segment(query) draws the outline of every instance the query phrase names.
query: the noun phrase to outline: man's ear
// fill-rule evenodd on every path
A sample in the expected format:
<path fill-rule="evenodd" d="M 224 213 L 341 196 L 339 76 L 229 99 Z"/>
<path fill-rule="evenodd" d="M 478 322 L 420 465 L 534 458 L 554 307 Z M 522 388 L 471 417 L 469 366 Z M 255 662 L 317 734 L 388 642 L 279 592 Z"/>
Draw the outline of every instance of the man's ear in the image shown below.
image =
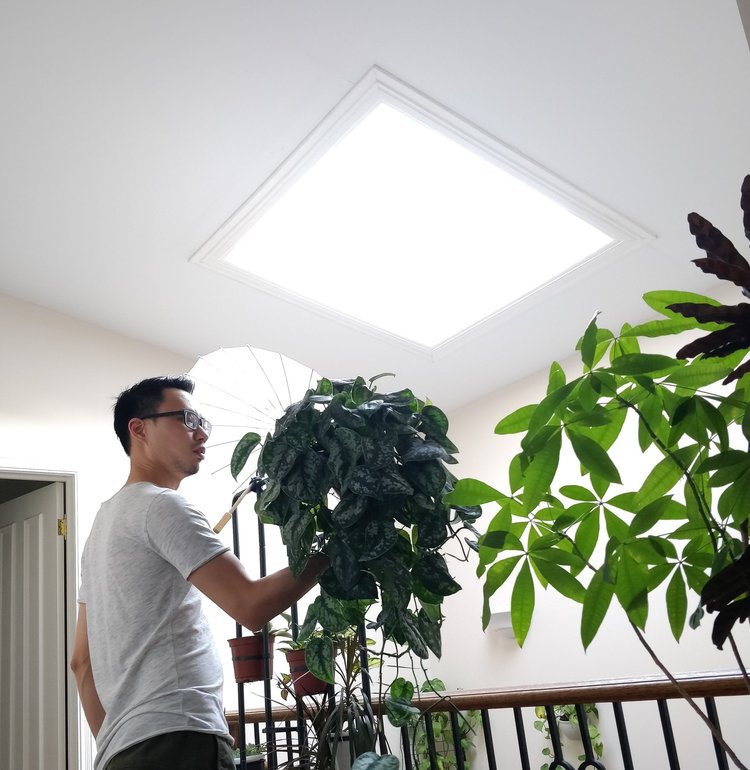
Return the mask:
<path fill-rule="evenodd" d="M 145 421 L 139 418 L 131 418 L 128 423 L 128 429 L 131 440 L 131 447 L 135 442 L 144 442 L 146 437 L 145 432 Z"/>

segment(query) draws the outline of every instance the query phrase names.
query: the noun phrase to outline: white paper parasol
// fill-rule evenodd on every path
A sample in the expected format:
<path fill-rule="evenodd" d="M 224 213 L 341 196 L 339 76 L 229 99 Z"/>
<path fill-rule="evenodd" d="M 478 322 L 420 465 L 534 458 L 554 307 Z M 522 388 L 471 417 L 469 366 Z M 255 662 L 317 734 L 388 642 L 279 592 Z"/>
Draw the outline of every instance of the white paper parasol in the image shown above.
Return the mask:
<path fill-rule="evenodd" d="M 223 348 L 199 358 L 188 374 L 195 382 L 194 400 L 214 427 L 207 443 L 206 467 L 213 475 L 222 479 L 221 488 L 226 490 L 227 505 L 238 490 L 247 491 L 248 482 L 256 469 L 258 449 L 253 452 L 236 483 L 232 478 L 229 467 L 233 451 L 238 441 L 249 431 L 258 433 L 262 441 L 274 428 L 275 422 L 289 405 L 303 398 L 308 388 L 313 387 L 321 377 L 314 370 L 278 353 L 248 346 L 230 348 Z M 231 516 L 231 509 L 214 528 L 219 531 Z"/>

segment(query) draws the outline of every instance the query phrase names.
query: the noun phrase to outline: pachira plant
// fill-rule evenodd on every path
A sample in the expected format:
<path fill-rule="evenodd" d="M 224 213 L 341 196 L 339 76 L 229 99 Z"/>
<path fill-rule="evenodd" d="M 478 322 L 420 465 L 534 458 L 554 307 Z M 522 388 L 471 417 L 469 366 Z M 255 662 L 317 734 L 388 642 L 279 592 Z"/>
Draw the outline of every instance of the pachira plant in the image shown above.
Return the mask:
<path fill-rule="evenodd" d="M 457 480 L 445 466 L 456 463 L 453 454 L 458 450 L 448 437 L 448 419 L 438 407 L 417 398 L 408 388 L 392 393 L 378 393 L 373 382 L 359 377 L 349 380 L 322 379 L 300 401 L 289 406 L 262 445 L 257 466 L 257 512 L 263 522 L 279 526 L 292 572 L 299 574 L 312 554 L 323 551 L 330 559 L 330 568 L 320 576 L 321 593 L 310 607 L 299 635 L 302 640 L 319 626 L 325 633 L 308 650 L 310 658 L 331 660 L 324 641 L 364 622 L 381 630 L 384 638 L 422 658 L 441 652 L 442 599 L 461 589 L 451 575 L 446 560 L 448 542 L 461 542 L 459 535 L 466 530 L 473 538 L 478 534 L 472 524 L 482 512 L 479 506 L 448 505 L 442 501 Z M 249 433 L 237 446 L 231 465 L 235 479 L 259 438 Z"/>
<path fill-rule="evenodd" d="M 698 627 L 705 611 L 717 612 L 711 638 L 720 649 L 728 639 L 747 680 L 732 633 L 735 625 L 750 616 L 750 553 L 748 549 L 748 524 L 750 520 L 750 362 L 742 363 L 750 348 L 750 304 L 725 305 L 708 297 L 677 291 L 655 291 L 643 296 L 647 304 L 664 318 L 633 327 L 625 325 L 617 336 L 592 320 L 578 343 L 582 374 L 569 380 L 559 363 L 551 364 L 547 387 L 537 403 L 520 408 L 498 421 L 497 434 L 521 434 L 520 449 L 508 465 L 508 486 L 503 492 L 477 479 L 461 479 L 445 500 L 462 506 L 497 502 L 500 506 L 479 542 L 479 574 L 484 576 L 484 626 L 489 621 L 489 599 L 507 580 L 512 583 L 511 616 L 516 639 L 523 645 L 532 619 L 536 586 L 550 588 L 581 605 L 581 638 L 585 648 L 591 643 L 615 600 L 624 609 L 636 634 L 666 674 L 671 676 L 647 645 L 644 635 L 653 590 L 665 585 L 666 614 L 673 634 L 679 640 L 687 621 Z M 694 261 L 705 272 L 733 282 L 750 298 L 750 265 L 721 232 L 695 212 L 688 217 L 690 228 L 705 256 Z M 680 347 L 674 356 L 641 351 L 641 340 L 693 331 L 705 333 Z M 750 233 L 750 175 L 743 183 L 741 203 L 746 233 Z M 628 476 L 617 466 L 620 448 L 626 450 Z M 568 454 L 580 474 L 559 460 Z M 689 612 L 691 592 L 695 596 L 693 612 Z"/>
<path fill-rule="evenodd" d="M 480 541 L 480 574 L 486 574 L 484 621 L 489 619 L 488 598 L 515 574 L 511 610 L 514 632 L 522 644 L 533 614 L 535 581 L 583 604 L 581 634 L 584 647 L 592 642 L 615 596 L 636 628 L 645 629 L 651 591 L 667 580 L 666 609 L 673 635 L 679 639 L 687 619 L 689 589 L 700 595 L 700 605 L 690 620 L 697 626 L 705 606 L 718 612 L 712 639 L 721 648 L 737 621 L 746 620 L 750 611 L 750 569 L 747 545 L 750 514 L 750 408 L 750 362 L 742 363 L 750 347 L 750 303 L 727 306 L 707 297 L 679 291 L 656 291 L 643 296 L 648 305 L 666 318 L 633 327 L 625 325 L 617 336 L 592 320 L 578 344 L 583 372 L 569 381 L 559 363 L 552 364 L 544 398 L 505 417 L 496 425 L 496 434 L 523 433 L 519 452 L 509 464 L 509 492 L 501 492 L 477 480 L 461 480 L 446 500 L 460 505 L 500 502 L 500 508 Z M 688 223 L 706 257 L 694 261 L 702 270 L 737 284 L 750 297 L 750 265 L 712 223 L 693 213 Z M 681 347 L 674 356 L 641 352 L 639 338 L 669 335 L 698 329 L 709 333 Z M 626 486 L 613 458 L 620 441 L 646 459 L 641 476 Z M 580 478 L 559 478 L 559 459 L 564 448 L 571 451 L 580 463 Z M 742 201 L 746 231 L 750 233 L 750 175 L 743 184 Z M 628 418 L 636 423 L 637 431 L 623 431 Z"/>
<path fill-rule="evenodd" d="M 522 433 L 519 452 L 509 464 L 509 490 L 504 493 L 475 480 L 461 480 L 449 500 L 466 503 L 497 501 L 501 505 L 479 542 L 479 573 L 485 575 L 484 626 L 489 620 L 489 597 L 512 576 L 511 616 L 517 640 L 523 644 L 532 619 L 536 584 L 553 589 L 582 605 L 581 636 L 585 648 L 592 642 L 615 596 L 637 629 L 645 629 L 649 608 L 649 594 L 666 581 L 666 610 L 672 632 L 679 640 L 688 614 L 688 588 L 700 595 L 710 577 L 741 558 L 746 548 L 750 485 L 750 455 L 747 446 L 750 418 L 746 419 L 750 385 L 743 376 L 730 392 L 709 388 L 727 378 L 742 360 L 743 350 L 721 358 L 699 358 L 690 363 L 667 355 L 640 352 L 638 336 L 664 331 L 659 321 L 633 328 L 625 326 L 618 337 L 592 320 L 579 344 L 584 373 L 570 381 L 556 362 L 550 369 L 547 391 L 539 403 L 520 408 L 497 423 L 497 434 Z M 698 295 L 666 291 L 645 295 L 650 306 L 674 317 L 668 307 L 682 302 L 716 304 Z M 642 473 L 626 487 L 615 460 L 619 442 L 642 457 Z M 563 451 L 569 451 L 579 462 L 581 474 L 558 473 Z M 722 644 L 732 626 L 720 623 L 715 641 Z M 629 419 L 637 423 L 637 430 L 624 430 Z M 691 618 L 699 623 L 701 608 Z"/>

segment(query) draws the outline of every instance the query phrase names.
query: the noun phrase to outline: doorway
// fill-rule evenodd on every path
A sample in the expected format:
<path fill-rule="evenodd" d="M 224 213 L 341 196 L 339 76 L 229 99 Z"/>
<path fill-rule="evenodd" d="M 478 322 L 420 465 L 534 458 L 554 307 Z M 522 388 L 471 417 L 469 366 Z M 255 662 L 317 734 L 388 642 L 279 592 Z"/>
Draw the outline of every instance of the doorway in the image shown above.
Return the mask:
<path fill-rule="evenodd" d="M 73 638 L 75 582 L 74 474 L 63 474 L 0 470 L 0 766 L 22 770 L 43 767 L 63 768 L 70 770 L 77 768 L 78 717 L 75 696 L 67 663 Z"/>

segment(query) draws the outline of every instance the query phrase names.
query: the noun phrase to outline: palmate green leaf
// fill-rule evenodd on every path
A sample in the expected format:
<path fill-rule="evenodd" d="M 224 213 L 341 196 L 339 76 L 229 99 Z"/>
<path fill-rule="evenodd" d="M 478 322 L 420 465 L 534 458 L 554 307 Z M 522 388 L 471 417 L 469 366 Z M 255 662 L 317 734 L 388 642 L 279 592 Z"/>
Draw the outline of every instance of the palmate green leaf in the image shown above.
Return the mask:
<path fill-rule="evenodd" d="M 560 487 L 560 493 L 567 498 L 586 502 L 593 502 L 597 499 L 594 493 L 590 490 L 580 485 L 564 485 Z"/>
<path fill-rule="evenodd" d="M 534 566 L 549 584 L 562 595 L 577 602 L 582 603 L 586 592 L 583 586 L 571 573 L 552 562 L 540 558 L 536 558 L 530 554 Z"/>
<path fill-rule="evenodd" d="M 479 480 L 471 478 L 459 479 L 456 483 L 453 490 L 443 497 L 443 502 L 449 505 L 466 506 L 480 505 L 494 501 L 501 502 L 507 499 L 507 496 L 485 483 Z"/>
<path fill-rule="evenodd" d="M 680 316 L 676 318 L 655 320 L 634 326 L 629 329 L 620 336 L 626 337 L 645 337 L 652 338 L 676 334 L 688 330 L 696 328 L 699 324 L 695 319 Z M 721 326 L 717 324 L 712 324 L 718 328 Z"/>
<path fill-rule="evenodd" d="M 728 427 L 727 422 L 720 410 L 709 401 L 703 398 L 697 398 L 697 416 L 707 425 L 710 432 L 718 439 L 720 449 L 724 451 L 729 448 L 729 444 Z"/>
<path fill-rule="evenodd" d="M 666 373 L 674 369 L 685 366 L 683 362 L 668 356 L 657 354 L 638 353 L 623 355 L 611 362 L 609 369 L 612 373 L 624 375 L 661 374 Z"/>
<path fill-rule="evenodd" d="M 736 477 L 741 471 L 750 466 L 750 455 L 747 451 L 735 449 L 728 449 L 728 450 L 712 456 L 700 463 L 696 469 L 696 473 L 700 474 L 733 466 L 737 466 L 734 475 Z"/>
<path fill-rule="evenodd" d="M 687 612 L 687 597 L 685 583 L 679 569 L 675 569 L 673 576 L 668 585 L 666 592 L 666 606 L 668 618 L 671 630 L 675 639 L 679 641 L 684 628 Z"/>
<path fill-rule="evenodd" d="M 558 428 L 549 438 L 542 449 L 536 453 L 530 463 L 525 475 L 525 481 L 523 497 L 524 510 L 529 514 L 533 511 L 549 491 L 558 466 L 561 446 L 561 432 Z"/>
<path fill-rule="evenodd" d="M 530 626 L 535 604 L 535 595 L 533 579 L 528 562 L 524 562 L 514 584 L 511 597 L 511 617 L 513 630 L 519 646 L 523 646 L 526 637 Z"/>
<path fill-rule="evenodd" d="M 486 533 L 480 537 L 479 542 L 480 548 L 491 548 L 497 551 L 510 550 L 523 550 L 523 545 L 520 539 L 511 531 L 493 530 Z"/>
<path fill-rule="evenodd" d="M 608 416 L 608 421 L 604 424 L 590 429 L 584 434 L 591 438 L 605 450 L 609 450 L 619 436 L 621 432 L 627 417 L 627 408 L 617 403 L 612 403 L 606 409 Z"/>
<path fill-rule="evenodd" d="M 530 419 L 539 405 L 537 404 L 530 404 L 515 410 L 504 418 L 499 421 L 495 427 L 494 432 L 499 435 L 512 434 L 522 432 L 528 430 Z"/>
<path fill-rule="evenodd" d="M 588 586 L 584 599 L 581 620 L 581 638 L 584 649 L 587 649 L 595 637 L 608 611 L 614 592 L 614 584 L 605 580 L 604 566 L 595 573 Z"/>
<path fill-rule="evenodd" d="M 582 560 L 587 561 L 591 558 L 599 539 L 600 527 L 600 519 L 596 512 L 594 512 L 582 520 L 576 529 L 574 540 L 579 555 Z M 584 567 L 573 569 L 574 574 L 579 573 Z"/>
<path fill-rule="evenodd" d="M 577 348 L 580 348 L 582 361 L 585 369 L 591 369 L 594 364 L 594 357 L 596 352 L 597 340 L 597 334 L 598 328 L 596 322 L 599 313 L 597 312 L 591 320 L 584 333 Z"/>
<path fill-rule="evenodd" d="M 648 614 L 648 571 L 646 567 L 631 556 L 627 550 L 621 553 L 615 586 L 615 592 L 619 601 L 632 623 L 644 631 Z"/>
<path fill-rule="evenodd" d="M 667 309 L 667 306 L 678 303 L 687 303 L 706 304 L 717 306 L 722 304 L 715 299 L 698 294 L 686 291 L 670 290 L 659 290 L 645 293 L 643 296 L 644 301 L 650 307 L 668 318 L 677 319 L 681 319 L 685 317 L 671 310 Z M 701 326 L 695 320 L 696 327 Z"/>
<path fill-rule="evenodd" d="M 664 519 L 664 513 L 667 508 L 671 498 L 666 495 L 644 506 L 637 511 L 635 516 L 630 524 L 629 533 L 633 537 L 644 533 L 650 530 L 660 521 Z"/>
<path fill-rule="evenodd" d="M 570 430 L 566 434 L 577 457 L 585 469 L 594 475 L 611 482 L 621 483 L 621 479 L 618 471 L 606 452 L 599 444 L 589 437 Z"/>
<path fill-rule="evenodd" d="M 721 495 L 718 501 L 718 510 L 723 519 L 731 518 L 735 525 L 740 526 L 750 518 L 750 506 L 748 506 L 748 500 L 750 500 L 750 471 L 745 471 L 731 484 L 727 487 Z"/>
<path fill-rule="evenodd" d="M 556 412 L 575 389 L 579 381 L 573 380 L 549 394 L 539 403 L 530 418 L 527 431 L 527 435 L 522 442 L 522 445 L 528 452 L 527 445 L 544 426 L 546 426 Z M 561 419 L 556 419 L 554 423 L 559 423 Z"/>
<path fill-rule="evenodd" d="M 742 350 L 725 357 L 697 358 L 683 367 L 672 372 L 667 376 L 666 381 L 675 385 L 691 389 L 699 389 L 722 380 L 742 362 L 747 351 Z"/>
<path fill-rule="evenodd" d="M 629 525 L 606 506 L 604 509 L 604 516 L 607 533 L 610 539 L 613 539 L 621 543 L 625 542 L 629 537 Z"/>
<path fill-rule="evenodd" d="M 551 365 L 548 378 L 547 393 L 548 394 L 565 385 L 566 381 L 566 377 L 564 371 L 558 362 L 554 361 Z"/>
<path fill-rule="evenodd" d="M 699 447 L 694 444 L 676 450 L 672 454 L 665 457 L 652 469 L 636 495 L 635 503 L 637 507 L 644 507 L 669 492 L 681 478 L 684 472 L 683 468 L 687 468 L 697 455 Z"/>
<path fill-rule="evenodd" d="M 488 571 L 483 587 L 483 594 L 484 600 L 483 604 L 482 623 L 483 630 L 486 630 L 489 623 L 491 612 L 489 602 L 490 597 L 502 586 L 512 573 L 522 556 L 523 555 L 519 554 L 499 561 L 492 565 Z"/>

